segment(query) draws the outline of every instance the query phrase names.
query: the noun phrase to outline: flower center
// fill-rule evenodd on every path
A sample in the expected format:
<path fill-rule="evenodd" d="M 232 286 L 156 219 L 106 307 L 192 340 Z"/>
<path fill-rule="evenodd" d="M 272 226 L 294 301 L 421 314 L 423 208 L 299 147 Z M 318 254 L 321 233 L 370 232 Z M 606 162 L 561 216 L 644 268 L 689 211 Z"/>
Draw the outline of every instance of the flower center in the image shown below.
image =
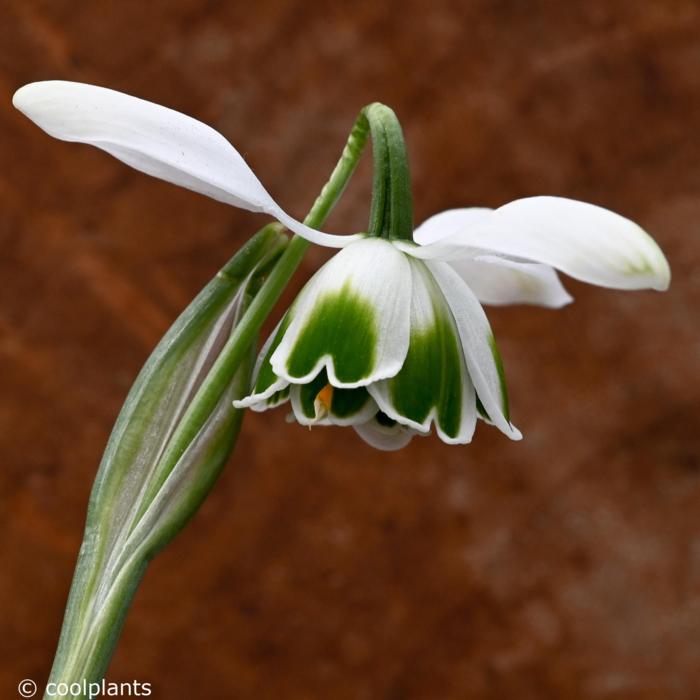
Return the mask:
<path fill-rule="evenodd" d="M 330 410 L 333 397 L 333 388 L 330 384 L 326 384 L 317 394 L 315 400 L 316 408 L 320 418 L 324 417 Z"/>

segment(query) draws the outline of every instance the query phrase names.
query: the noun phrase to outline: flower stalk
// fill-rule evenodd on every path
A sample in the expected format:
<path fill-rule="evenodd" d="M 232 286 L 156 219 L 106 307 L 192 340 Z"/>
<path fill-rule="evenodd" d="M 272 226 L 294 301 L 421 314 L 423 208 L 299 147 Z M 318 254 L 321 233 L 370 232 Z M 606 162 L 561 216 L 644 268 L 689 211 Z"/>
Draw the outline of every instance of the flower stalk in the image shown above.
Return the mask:
<path fill-rule="evenodd" d="M 157 346 L 133 385 L 113 430 L 91 493 L 85 532 L 70 593 L 58 647 L 49 681 L 63 688 L 77 682 L 81 687 L 100 680 L 106 671 L 135 592 L 151 559 L 171 541 L 198 509 L 218 477 L 234 447 L 242 422 L 243 410 L 233 408 L 233 401 L 244 396 L 249 388 L 253 354 L 258 333 L 300 263 L 310 243 L 296 235 L 289 242 L 280 224 L 270 224 L 252 237 L 190 304 Z M 338 163 L 303 223 L 311 228 L 321 226 L 342 194 L 357 165 L 370 134 L 367 121 L 362 113 L 354 125 Z M 75 695 L 68 693 L 61 698 L 82 699 L 82 691 Z"/>
<path fill-rule="evenodd" d="M 394 240 L 412 241 L 413 227 L 413 211 L 410 176 L 407 154 L 401 126 L 396 115 L 392 109 L 380 103 L 372 103 L 363 109 L 361 114 L 371 131 L 373 158 L 373 181 L 372 200 L 368 230 L 369 235 Z"/>

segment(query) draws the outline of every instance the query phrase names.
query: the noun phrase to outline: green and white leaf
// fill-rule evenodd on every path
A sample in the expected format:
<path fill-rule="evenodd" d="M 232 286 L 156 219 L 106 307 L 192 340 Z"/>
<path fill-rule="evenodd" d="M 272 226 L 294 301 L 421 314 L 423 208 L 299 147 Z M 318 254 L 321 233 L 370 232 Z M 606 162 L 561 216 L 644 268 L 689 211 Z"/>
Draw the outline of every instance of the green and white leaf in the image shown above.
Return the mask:
<path fill-rule="evenodd" d="M 188 410 L 256 287 L 251 281 L 256 270 L 280 252 L 281 240 L 277 224 L 266 228 L 244 246 L 188 306 L 154 350 L 131 389 L 108 442 L 91 495 L 84 538 L 68 604 L 51 680 L 57 682 L 102 676 L 132 595 L 149 560 L 172 539 L 198 508 L 223 467 L 238 434 L 243 413 L 234 409 L 231 401 L 247 387 L 252 356 L 231 369 L 231 376 L 210 412 L 199 422 L 191 440 L 174 450 L 182 424 L 187 420 Z"/>

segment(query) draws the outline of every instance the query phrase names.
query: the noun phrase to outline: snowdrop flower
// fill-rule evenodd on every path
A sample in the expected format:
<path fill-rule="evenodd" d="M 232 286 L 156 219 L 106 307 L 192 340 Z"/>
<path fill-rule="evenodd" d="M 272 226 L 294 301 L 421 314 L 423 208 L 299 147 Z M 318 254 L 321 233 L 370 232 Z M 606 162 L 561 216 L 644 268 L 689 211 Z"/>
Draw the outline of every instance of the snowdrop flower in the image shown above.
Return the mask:
<path fill-rule="evenodd" d="M 534 197 L 517 200 L 494 210 L 479 208 L 455 209 L 433 216 L 412 232 L 407 165 L 390 155 L 391 178 L 375 179 L 374 214 L 381 218 L 385 208 L 398 236 L 370 228 L 370 235 L 338 236 L 311 229 L 287 214 L 270 196 L 233 146 L 220 134 L 204 124 L 166 108 L 104 88 L 56 81 L 27 85 L 16 93 L 13 103 L 53 137 L 95 145 L 137 169 L 232 205 L 269 214 L 312 243 L 342 249 L 311 278 L 264 346 L 257 363 L 251 394 L 234 405 L 261 411 L 289 401 L 298 423 L 350 425 L 369 443 L 381 449 L 400 449 L 416 434 L 425 435 L 434 427 L 443 442 L 469 443 L 478 417 L 490 422 L 513 440 L 522 436 L 510 421 L 506 384 L 500 356 L 482 304 L 530 303 L 557 309 L 571 301 L 555 270 L 589 283 L 616 289 L 667 289 L 671 277 L 666 258 L 651 237 L 632 221 L 592 204 L 556 197 Z M 398 141 L 381 128 L 372 130 L 373 143 L 385 137 L 391 151 Z"/>
<path fill-rule="evenodd" d="M 507 390 L 501 361 L 482 304 L 532 303 L 556 309 L 572 301 L 553 268 L 590 283 L 620 289 L 667 288 L 670 276 L 666 259 L 652 239 L 636 224 L 607 210 L 589 204 L 553 197 L 537 197 L 515 201 L 497 210 L 477 209 L 453 210 L 431 217 L 413 235 L 421 246 L 371 237 L 352 244 L 333 257 L 307 284 L 260 355 L 252 394 L 236 404 L 261 411 L 290 399 L 296 421 L 306 425 L 321 424 L 352 425 L 365 440 L 381 449 L 396 449 L 406 444 L 414 434 L 427 434 L 433 423 L 440 438 L 449 444 L 470 442 L 478 416 L 492 423 L 513 440 L 522 435 L 510 422 Z"/>

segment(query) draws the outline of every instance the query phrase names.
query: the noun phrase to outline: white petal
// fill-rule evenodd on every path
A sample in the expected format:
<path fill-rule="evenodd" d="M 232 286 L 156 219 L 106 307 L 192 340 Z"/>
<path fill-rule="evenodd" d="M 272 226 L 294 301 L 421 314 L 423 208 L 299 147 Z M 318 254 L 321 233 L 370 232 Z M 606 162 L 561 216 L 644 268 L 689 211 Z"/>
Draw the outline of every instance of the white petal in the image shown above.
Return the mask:
<path fill-rule="evenodd" d="M 429 245 L 462 231 L 467 227 L 484 224 L 494 212 L 491 208 L 472 207 L 447 210 L 430 217 L 415 229 L 413 237 L 414 241 L 422 246 Z"/>
<path fill-rule="evenodd" d="M 465 244 L 460 234 L 453 234 L 426 245 L 418 245 L 413 242 L 401 240 L 393 241 L 394 245 L 407 255 L 423 260 L 451 261 L 476 257 L 480 255 L 493 254 L 493 252 Z"/>
<path fill-rule="evenodd" d="M 419 252 L 424 253 L 430 250 L 431 255 L 415 255 L 417 257 L 453 259 L 452 265 L 467 283 L 482 303 L 497 305 L 521 303 L 535 304 L 551 308 L 558 308 L 571 302 L 572 298 L 563 287 L 556 273 L 551 267 L 536 263 L 509 260 L 501 256 L 487 255 L 477 247 L 467 248 L 459 242 L 465 231 L 473 227 L 483 226 L 494 220 L 494 209 L 473 207 L 447 210 L 429 218 L 414 231 L 414 241 L 422 246 L 430 246 L 429 250 L 424 248 Z M 456 244 L 450 245 L 451 236 L 457 240 Z M 416 252 L 409 245 L 407 252 Z M 434 245 L 442 240 L 443 246 Z"/>
<path fill-rule="evenodd" d="M 492 331 L 485 314 L 478 300 L 468 286 L 448 264 L 439 262 L 430 262 L 428 265 L 440 287 L 454 317 L 460 336 L 467 366 L 478 396 L 492 423 L 512 439 L 518 440 L 522 437 L 519 431 L 510 423 L 508 413 L 507 391 Z"/>
<path fill-rule="evenodd" d="M 261 399 L 254 401 L 247 401 L 245 405 L 241 405 L 234 402 L 234 408 L 250 408 L 252 411 L 260 413 L 280 406 L 288 402 L 290 398 L 290 389 L 289 384 L 285 383 L 275 393 Z"/>
<path fill-rule="evenodd" d="M 292 383 L 308 383 L 325 366 L 331 386 L 350 388 L 367 385 L 376 380 L 394 376 L 400 369 L 407 354 L 410 322 L 411 273 L 408 259 L 389 242 L 375 238 L 368 238 L 340 251 L 314 275 L 295 303 L 295 316 L 271 359 L 272 367 L 276 375 Z"/>
<path fill-rule="evenodd" d="M 662 252 L 653 239 L 635 223 L 606 209 L 588 203 L 557 197 L 541 196 L 517 200 L 503 206 L 476 223 L 470 214 L 465 214 L 464 227 L 460 232 L 451 234 L 424 248 L 404 244 L 405 251 L 419 258 L 444 260 L 475 256 L 477 251 L 485 251 L 550 265 L 577 279 L 602 286 L 621 289 L 653 288 L 662 291 L 669 287 L 670 269 Z"/>
<path fill-rule="evenodd" d="M 451 265 L 467 283 L 481 303 L 490 305 L 525 304 L 533 304 L 550 308 L 560 308 L 573 300 L 562 284 L 555 270 L 549 266 L 537 263 L 519 262 L 492 255 L 484 255 L 474 258 L 466 258 L 453 261 Z"/>
<path fill-rule="evenodd" d="M 380 424 L 375 418 L 363 424 L 353 426 L 355 430 L 362 439 L 371 446 L 382 451 L 393 451 L 401 449 L 407 445 L 418 432 L 410 428 L 397 424 L 393 426 L 388 426 Z"/>
<path fill-rule="evenodd" d="M 293 231 L 317 244 L 333 247 L 344 247 L 357 237 L 325 234 L 310 228 L 286 214 L 272 198 L 234 147 L 217 131 L 197 120 L 165 107 L 109 89 L 86 84 L 62 81 L 46 81 L 26 85 L 15 93 L 12 104 L 53 137 L 67 141 L 86 143 L 97 147 L 142 172 L 206 195 L 219 201 L 256 212 L 264 212 L 276 218 Z"/>
<path fill-rule="evenodd" d="M 280 379 L 261 392 L 251 394 L 239 400 L 233 400 L 233 406 L 238 409 L 245 408 L 251 408 L 257 411 L 262 411 L 273 408 L 286 402 L 289 396 L 279 396 L 279 394 L 290 385 L 284 379 Z"/>

